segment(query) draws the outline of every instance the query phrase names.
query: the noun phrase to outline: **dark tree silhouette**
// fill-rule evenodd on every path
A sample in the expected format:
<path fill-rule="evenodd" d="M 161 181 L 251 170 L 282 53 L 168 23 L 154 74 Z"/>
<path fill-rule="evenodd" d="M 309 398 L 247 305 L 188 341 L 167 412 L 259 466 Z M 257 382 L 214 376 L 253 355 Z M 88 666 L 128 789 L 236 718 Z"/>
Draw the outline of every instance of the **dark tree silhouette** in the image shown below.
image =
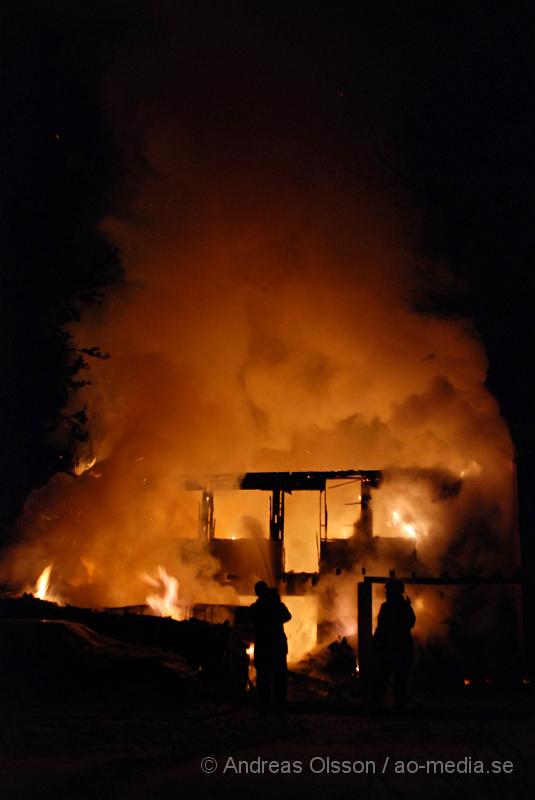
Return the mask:
<path fill-rule="evenodd" d="M 67 4 L 46 2 L 4 4 L 2 11 L 2 117 L 0 164 L 2 183 L 0 220 L 2 248 L 0 271 L 0 442 L 0 526 L 13 521 L 30 489 L 39 485 L 71 458 L 70 450 L 76 438 L 84 437 L 85 412 L 83 408 L 67 419 L 61 414 L 69 395 L 85 382 L 89 360 L 101 355 L 98 346 L 79 351 L 64 326 L 79 319 L 85 306 L 101 301 L 103 290 L 122 275 L 118 256 L 97 226 L 108 209 L 120 163 L 110 124 L 102 104 L 102 77 L 110 55 L 106 43 L 106 29 L 69 17 Z M 73 434 L 62 447 L 49 434 L 60 423 Z"/>

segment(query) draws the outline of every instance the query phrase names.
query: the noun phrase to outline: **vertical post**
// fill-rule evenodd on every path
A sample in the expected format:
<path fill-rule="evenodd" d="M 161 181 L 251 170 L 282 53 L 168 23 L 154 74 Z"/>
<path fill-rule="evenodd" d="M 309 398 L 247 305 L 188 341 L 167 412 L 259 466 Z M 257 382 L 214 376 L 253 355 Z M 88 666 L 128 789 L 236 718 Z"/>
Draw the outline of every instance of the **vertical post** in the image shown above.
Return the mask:
<path fill-rule="evenodd" d="M 361 679 L 366 681 L 370 678 L 371 668 L 372 642 L 372 583 L 365 578 L 363 581 L 358 583 L 358 657 L 359 675 Z"/>
<path fill-rule="evenodd" d="M 282 542 L 284 537 L 284 490 L 277 489 L 273 491 L 270 506 L 270 539 L 273 541 L 278 541 Z"/>
<path fill-rule="evenodd" d="M 326 488 L 320 490 L 319 503 L 319 526 L 320 540 L 328 540 L 328 518 L 327 503 Z"/>
<path fill-rule="evenodd" d="M 205 488 L 202 492 L 199 514 L 199 537 L 206 541 L 210 541 L 214 539 L 215 528 L 214 507 L 214 497 L 212 492 Z"/>
<path fill-rule="evenodd" d="M 361 513 L 358 527 L 360 531 L 364 536 L 366 540 L 371 541 L 373 537 L 373 521 L 372 498 L 370 485 L 364 478 L 361 483 Z"/>

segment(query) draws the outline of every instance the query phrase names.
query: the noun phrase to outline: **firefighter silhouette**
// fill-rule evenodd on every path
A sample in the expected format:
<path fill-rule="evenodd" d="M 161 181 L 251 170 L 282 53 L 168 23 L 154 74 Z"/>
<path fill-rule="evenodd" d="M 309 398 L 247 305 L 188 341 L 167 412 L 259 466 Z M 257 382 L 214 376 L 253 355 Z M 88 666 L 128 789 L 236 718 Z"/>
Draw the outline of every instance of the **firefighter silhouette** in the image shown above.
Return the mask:
<path fill-rule="evenodd" d="M 291 615 L 286 606 L 282 602 L 276 589 L 270 587 L 263 581 L 258 581 L 255 586 L 256 601 L 251 605 L 252 619 L 254 631 L 254 663 L 256 674 L 258 697 L 260 706 L 264 708 L 283 705 L 286 701 L 287 691 L 287 640 L 284 630 L 284 624 L 291 619 Z"/>
<path fill-rule="evenodd" d="M 376 666 L 373 684 L 373 700 L 377 706 L 383 702 L 388 685 L 392 681 L 394 693 L 394 703 L 397 708 L 403 708 L 406 702 L 407 688 L 414 656 L 414 645 L 411 632 L 416 620 L 410 600 L 404 593 L 404 584 L 399 580 L 392 578 L 385 584 L 386 596 L 379 613 L 377 627 L 373 637 L 373 648 L 376 655 Z"/>

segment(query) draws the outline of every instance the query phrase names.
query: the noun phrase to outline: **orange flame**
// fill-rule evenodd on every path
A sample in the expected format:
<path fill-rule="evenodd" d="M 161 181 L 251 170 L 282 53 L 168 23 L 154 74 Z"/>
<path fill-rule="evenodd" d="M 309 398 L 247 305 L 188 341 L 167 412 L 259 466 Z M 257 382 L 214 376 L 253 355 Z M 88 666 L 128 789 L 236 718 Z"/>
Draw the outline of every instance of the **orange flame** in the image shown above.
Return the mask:
<path fill-rule="evenodd" d="M 51 591 L 50 586 L 50 579 L 52 567 L 52 564 L 48 564 L 44 569 L 39 576 L 33 588 L 28 591 L 36 598 L 50 602 L 61 603 L 60 598 Z"/>
<path fill-rule="evenodd" d="M 156 615 L 164 617 L 170 617 L 177 620 L 183 620 L 185 617 L 185 607 L 179 604 L 178 597 L 179 582 L 176 578 L 169 575 L 163 566 L 159 566 L 157 572 L 156 578 L 146 573 L 143 576 L 146 582 L 160 592 L 147 595 L 146 603 Z"/>

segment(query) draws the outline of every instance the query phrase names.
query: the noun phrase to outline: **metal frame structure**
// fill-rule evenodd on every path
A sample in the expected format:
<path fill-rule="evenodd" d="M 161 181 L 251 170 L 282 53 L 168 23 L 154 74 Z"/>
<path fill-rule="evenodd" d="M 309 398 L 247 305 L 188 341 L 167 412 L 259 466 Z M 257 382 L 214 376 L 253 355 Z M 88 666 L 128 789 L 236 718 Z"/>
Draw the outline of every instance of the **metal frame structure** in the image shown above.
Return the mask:
<path fill-rule="evenodd" d="M 358 641 L 357 654 L 360 678 L 367 681 L 370 677 L 372 672 L 372 627 L 373 605 L 372 590 L 373 584 L 384 584 L 394 576 L 406 585 L 433 586 L 479 586 L 522 585 L 522 577 L 518 575 L 505 577 L 500 575 L 482 577 L 468 576 L 451 577 L 447 575 L 436 577 L 420 577 L 414 576 L 397 578 L 393 570 L 389 576 L 365 576 L 363 580 L 357 584 L 358 600 L 357 622 L 358 626 Z"/>

